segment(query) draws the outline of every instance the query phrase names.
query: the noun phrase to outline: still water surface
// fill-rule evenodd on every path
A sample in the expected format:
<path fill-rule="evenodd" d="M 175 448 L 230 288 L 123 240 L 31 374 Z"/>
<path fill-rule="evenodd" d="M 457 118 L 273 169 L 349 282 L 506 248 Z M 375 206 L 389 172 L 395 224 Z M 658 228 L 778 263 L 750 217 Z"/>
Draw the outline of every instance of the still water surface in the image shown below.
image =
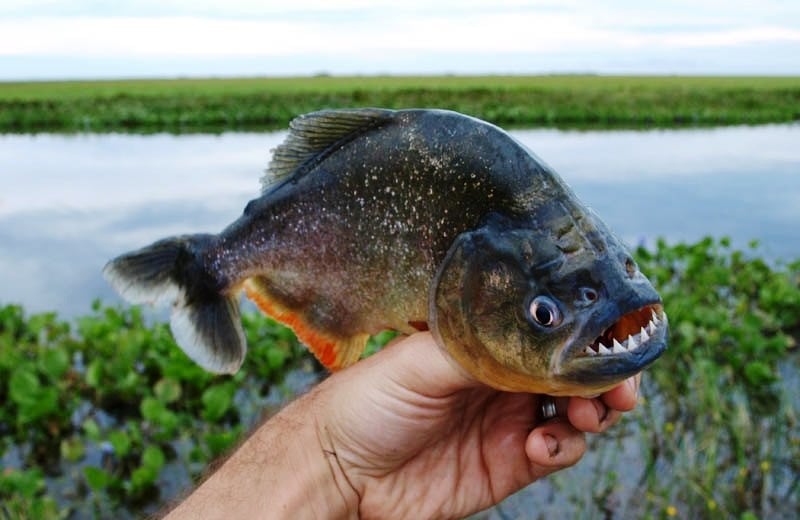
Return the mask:
<path fill-rule="evenodd" d="M 31 312 L 57 310 L 67 318 L 86 313 L 94 297 L 113 302 L 117 299 L 99 275 L 103 264 L 113 256 L 171 234 L 218 231 L 239 215 L 247 202 L 259 194 L 259 179 L 269 159 L 269 151 L 282 141 L 286 133 L 227 133 L 219 135 L 64 135 L 0 136 L 0 303 L 21 303 Z M 757 238 L 770 258 L 794 259 L 800 257 L 800 124 L 710 129 L 640 131 L 593 131 L 523 130 L 511 132 L 560 173 L 584 201 L 630 244 L 652 244 L 660 235 L 670 240 L 696 240 L 705 235 L 730 235 L 739 246 Z"/>

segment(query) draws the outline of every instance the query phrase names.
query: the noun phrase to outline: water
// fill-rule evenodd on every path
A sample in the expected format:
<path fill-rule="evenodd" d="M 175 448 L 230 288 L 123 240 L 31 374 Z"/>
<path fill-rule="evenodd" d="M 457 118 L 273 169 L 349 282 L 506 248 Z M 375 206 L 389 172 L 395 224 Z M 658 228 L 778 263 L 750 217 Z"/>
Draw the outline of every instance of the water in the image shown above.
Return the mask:
<path fill-rule="evenodd" d="M 219 135 L 59 135 L 0 135 L 0 303 L 22 303 L 29 312 L 57 310 L 66 318 L 86 313 L 93 298 L 114 302 L 116 298 L 99 274 L 102 266 L 110 257 L 170 234 L 217 231 L 239 216 L 246 202 L 259 194 L 259 179 L 269 159 L 269 150 L 281 142 L 286 133 L 227 133 Z M 672 240 L 695 240 L 705 235 L 730 235 L 741 247 L 753 238 L 762 242 L 764 254 L 772 258 L 794 259 L 800 256 L 800 124 L 710 129 L 635 131 L 595 131 L 521 130 L 512 133 L 558 171 L 584 200 L 629 244 L 651 244 L 660 235 Z"/>
<path fill-rule="evenodd" d="M 239 215 L 246 202 L 259 194 L 258 180 L 273 148 L 285 137 L 284 133 L 255 134 L 231 133 L 216 136 L 204 135 L 179 136 L 77 135 L 0 136 L 0 303 L 20 302 L 30 311 L 58 310 L 67 318 L 87 312 L 92 298 L 117 301 L 100 276 L 101 266 L 112 256 L 170 234 L 219 230 Z M 567 132 L 550 130 L 514 131 L 514 135 L 560 172 L 582 198 L 630 244 L 651 243 L 658 235 L 673 240 L 695 240 L 705 235 L 731 235 L 739 245 L 758 238 L 769 258 L 800 258 L 800 124 L 716 129 L 664 131 Z M 644 472 L 642 450 L 647 448 L 636 422 L 629 420 L 608 434 L 590 438 L 592 448 L 580 465 L 530 487 L 479 517 L 495 519 L 541 517 L 579 516 L 580 511 L 597 511 L 598 496 L 615 511 L 636 510 L 637 481 Z M 798 395 L 796 362 L 782 366 L 787 395 Z M 168 467 L 169 495 L 187 482 L 186 471 Z M 278 397 L 240 402 L 254 417 Z M 70 473 L 48 485 L 54 493 L 76 479 Z M 659 415 L 657 422 L 647 421 L 647 427 L 659 432 L 666 420 Z M 0 465 L 13 465 L 19 453 L 11 452 Z M 640 406 L 636 416 L 664 406 Z M 691 460 L 675 467 L 674 471 L 693 465 Z"/>

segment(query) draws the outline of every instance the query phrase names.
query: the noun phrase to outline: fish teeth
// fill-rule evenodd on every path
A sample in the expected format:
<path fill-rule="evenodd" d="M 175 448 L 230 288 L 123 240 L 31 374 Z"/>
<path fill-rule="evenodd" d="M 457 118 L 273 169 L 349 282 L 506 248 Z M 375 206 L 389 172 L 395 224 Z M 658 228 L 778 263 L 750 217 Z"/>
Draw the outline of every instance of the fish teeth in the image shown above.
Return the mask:
<path fill-rule="evenodd" d="M 641 343 L 647 342 L 650 338 L 644 327 L 641 327 L 641 330 L 639 335 Z"/>
<path fill-rule="evenodd" d="M 602 354 L 611 354 L 612 352 L 612 350 L 610 350 L 601 343 L 600 342 L 599 349 L 599 353 Z"/>
<path fill-rule="evenodd" d="M 612 352 L 615 353 L 624 353 L 628 351 L 620 344 L 615 340 L 613 345 Z"/>
<path fill-rule="evenodd" d="M 630 334 L 627 340 L 627 349 L 631 351 L 635 349 L 639 346 L 637 343 L 635 338 L 631 335 Z"/>
<path fill-rule="evenodd" d="M 652 312 L 651 310 L 652 316 L 651 321 L 656 325 L 657 325 L 661 322 L 660 321 L 656 312 L 653 310 Z"/>
<path fill-rule="evenodd" d="M 594 356 L 599 354 L 590 346 L 587 346 L 585 349 L 585 353 L 591 356 Z"/>
<path fill-rule="evenodd" d="M 651 335 L 656 333 L 656 327 L 653 321 L 652 320 L 648 323 L 647 328 L 647 330 Z"/>

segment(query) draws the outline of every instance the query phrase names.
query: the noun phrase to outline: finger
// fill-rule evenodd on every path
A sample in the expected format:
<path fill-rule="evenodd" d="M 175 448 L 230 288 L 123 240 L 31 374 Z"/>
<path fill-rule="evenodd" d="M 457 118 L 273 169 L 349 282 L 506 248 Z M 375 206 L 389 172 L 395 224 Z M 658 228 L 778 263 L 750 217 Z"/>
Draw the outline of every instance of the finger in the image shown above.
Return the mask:
<path fill-rule="evenodd" d="M 578 431 L 567 421 L 563 419 L 555 419 L 542 424 L 531 431 L 526 440 L 525 449 L 535 477 L 539 478 L 558 470 L 574 465 L 585 454 L 586 446 L 584 434 Z"/>
<path fill-rule="evenodd" d="M 629 411 L 636 407 L 638 399 L 638 391 L 642 374 L 638 374 L 628 379 L 624 382 L 601 396 L 600 398 L 606 406 L 612 409 L 622 411 Z"/>
<path fill-rule="evenodd" d="M 567 408 L 567 417 L 569 421 L 577 430 L 585 432 L 598 433 L 604 431 L 617 422 L 621 416 L 621 413 L 606 406 L 600 398 L 590 399 L 575 397 L 570 399 Z"/>
<path fill-rule="evenodd" d="M 445 396 L 464 389 L 481 385 L 477 381 L 453 361 L 438 345 L 429 332 L 420 332 L 391 343 L 362 363 L 357 363 L 353 368 L 362 365 L 364 370 L 370 370 L 373 376 L 395 381 L 403 386 L 423 393 L 432 397 Z"/>

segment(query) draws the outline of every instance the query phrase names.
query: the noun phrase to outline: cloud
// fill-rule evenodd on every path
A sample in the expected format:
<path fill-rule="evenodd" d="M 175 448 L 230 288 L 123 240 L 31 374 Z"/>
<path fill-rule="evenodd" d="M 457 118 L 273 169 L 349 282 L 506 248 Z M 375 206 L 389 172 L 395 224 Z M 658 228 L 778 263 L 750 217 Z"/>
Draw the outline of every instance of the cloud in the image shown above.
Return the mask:
<path fill-rule="evenodd" d="M 671 0 L 655 3 L 619 0 L 611 4 L 576 0 L 498 0 L 487 5 L 483 0 L 404 1 L 368 0 L 294 0 L 290 2 L 251 0 L 149 0 L 108 2 L 99 0 L 5 0 L 0 3 L 0 78 L 16 78 L 163 74 L 163 69 L 192 75 L 331 72 L 348 73 L 592 71 L 701 72 L 696 69 L 699 63 L 716 73 L 798 73 L 796 56 L 800 54 L 800 3 L 763 0 L 757 4 L 743 0 Z M 710 55 L 718 51 L 741 57 L 737 60 Z"/>
<path fill-rule="evenodd" d="M 0 21 L 0 56 L 56 55 L 146 57 L 151 56 L 285 56 L 316 53 L 329 54 L 371 54 L 396 51 L 417 52 L 536 53 L 583 49 L 595 51 L 609 49 L 725 46 L 756 43 L 800 42 L 800 30 L 775 26 L 765 26 L 736 29 L 652 33 L 596 28 L 581 19 L 558 14 L 529 12 L 518 14 L 464 14 L 459 17 L 434 16 L 417 19 L 399 17 L 377 26 L 344 21 L 336 24 L 315 20 L 304 21 L 220 19 L 200 17 L 91 17 L 87 16 L 7 19 Z"/>

